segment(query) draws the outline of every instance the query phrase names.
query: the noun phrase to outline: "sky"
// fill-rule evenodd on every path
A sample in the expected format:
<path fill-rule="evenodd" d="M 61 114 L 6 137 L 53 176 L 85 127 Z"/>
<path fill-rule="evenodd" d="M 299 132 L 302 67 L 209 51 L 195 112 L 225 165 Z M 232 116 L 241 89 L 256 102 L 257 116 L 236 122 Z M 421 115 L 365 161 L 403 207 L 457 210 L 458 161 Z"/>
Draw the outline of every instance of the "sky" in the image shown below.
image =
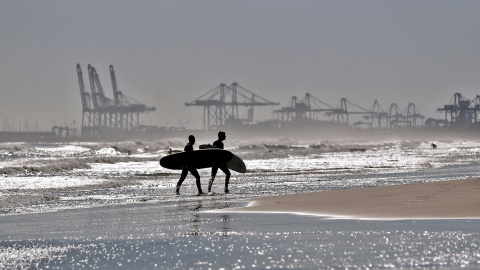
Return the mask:
<path fill-rule="evenodd" d="M 36 125 L 43 130 L 50 130 L 52 126 L 76 123 L 77 127 L 81 121 L 82 111 L 76 65 L 81 64 L 88 90 L 87 65 L 91 64 L 96 68 L 107 96 L 113 98 L 108 65 L 114 65 L 119 90 L 147 106 L 156 106 L 156 111 L 141 116 L 144 124 L 164 126 L 184 126 L 190 129 L 202 128 L 203 109 L 199 107 L 185 107 L 185 102 L 190 102 L 222 83 L 230 84 L 234 82 L 266 99 L 286 106 L 292 96 L 303 97 L 307 92 L 335 108 L 342 97 L 368 110 L 376 99 L 386 111 L 395 102 L 404 112 L 410 102 L 414 102 L 421 113 L 427 117 L 444 118 L 436 109 L 450 103 L 454 93 L 459 92 L 472 100 L 480 91 L 480 1 L 445 1 L 441 0 L 383 1 L 319 1 L 249 0 L 241 1 L 207 0 L 136 1 L 124 0 L 47 1 L 0 0 L 0 115 L 4 121 L 0 131 L 4 130 L 6 122 L 15 126 Z M 260 109 L 255 112 L 256 121 L 274 118 L 273 112 L 278 106 Z"/>

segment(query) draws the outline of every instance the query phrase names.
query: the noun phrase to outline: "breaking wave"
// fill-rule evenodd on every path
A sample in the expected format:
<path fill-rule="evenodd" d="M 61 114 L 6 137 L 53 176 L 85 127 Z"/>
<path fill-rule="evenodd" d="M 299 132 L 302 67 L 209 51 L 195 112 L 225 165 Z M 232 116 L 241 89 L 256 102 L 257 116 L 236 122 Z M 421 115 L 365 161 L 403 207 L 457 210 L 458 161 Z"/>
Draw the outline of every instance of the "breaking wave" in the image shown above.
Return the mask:
<path fill-rule="evenodd" d="M 0 168 L 0 174 L 7 175 L 17 175 L 22 174 L 26 175 L 37 174 L 56 174 L 77 169 L 90 169 L 92 163 L 114 164 L 122 162 L 138 162 L 155 161 L 159 159 L 156 157 L 142 157 L 120 156 L 97 156 L 99 157 L 74 158 L 59 160 L 47 160 L 35 161 L 32 165 L 14 166 Z"/>

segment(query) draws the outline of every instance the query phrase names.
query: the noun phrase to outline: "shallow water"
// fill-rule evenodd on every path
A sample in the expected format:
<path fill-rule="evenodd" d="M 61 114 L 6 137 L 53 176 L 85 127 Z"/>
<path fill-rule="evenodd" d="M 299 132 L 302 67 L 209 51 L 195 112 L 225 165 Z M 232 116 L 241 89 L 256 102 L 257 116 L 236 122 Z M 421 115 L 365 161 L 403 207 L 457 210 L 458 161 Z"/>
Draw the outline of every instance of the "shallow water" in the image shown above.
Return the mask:
<path fill-rule="evenodd" d="M 480 220 L 419 220 L 383 221 L 339 220 L 309 216 L 273 214 L 206 213 L 201 210 L 229 206 L 220 202 L 199 200 L 166 205 L 153 204 L 107 207 L 50 213 L 9 216 L 1 221 L 0 268 L 24 268 L 33 267 L 43 269 L 116 269 L 120 268 L 159 269 L 250 269 L 255 268 L 264 269 L 293 268 L 297 269 L 356 268 L 368 268 L 373 269 L 396 268 L 436 269 L 445 268 L 480 268 Z"/>
<path fill-rule="evenodd" d="M 334 220 L 323 217 L 269 214 L 212 213 L 208 211 L 244 205 L 240 199 L 315 191 L 471 178 L 479 176 L 480 141 L 451 141 L 437 142 L 438 148 L 433 150 L 428 142 L 397 141 L 375 142 L 298 142 L 282 139 L 268 142 L 233 142 L 230 150 L 244 159 L 248 169 L 246 174 L 232 174 L 229 196 L 223 193 L 223 174 L 219 171 L 212 194 L 197 197 L 193 178 L 189 176 L 182 187 L 180 197 L 173 194 L 180 172 L 161 169 L 157 160 L 167 152 L 173 142 L 134 143 L 0 144 L 0 210 L 2 214 L 0 240 L 0 268 L 98 268 L 102 269 L 125 268 L 204 269 L 261 268 L 374 268 L 479 268 L 479 220 L 360 221 L 356 220 Z M 210 170 L 200 170 L 205 190 Z"/>

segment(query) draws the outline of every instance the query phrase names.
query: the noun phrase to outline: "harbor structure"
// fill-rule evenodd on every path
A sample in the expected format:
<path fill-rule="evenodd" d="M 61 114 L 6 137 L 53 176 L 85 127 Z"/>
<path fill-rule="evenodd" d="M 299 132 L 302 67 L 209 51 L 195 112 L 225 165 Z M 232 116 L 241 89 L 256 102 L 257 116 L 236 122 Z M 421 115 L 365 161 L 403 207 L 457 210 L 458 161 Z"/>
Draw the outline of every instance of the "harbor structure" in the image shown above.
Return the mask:
<path fill-rule="evenodd" d="M 376 99 L 372 105 L 368 110 L 354 103 L 345 98 L 341 98 L 336 107 L 334 107 L 307 92 L 301 100 L 294 96 L 292 97 L 286 106 L 272 112 L 277 115 L 277 121 L 281 123 L 327 123 L 350 126 L 355 129 L 361 128 L 365 127 L 369 129 L 378 129 L 418 127 L 423 126 L 423 120 L 425 117 L 421 115 L 417 107 L 414 103 L 409 103 L 405 114 L 401 111 L 396 103 L 392 103 L 387 113 Z M 352 116 L 359 116 L 355 122 L 351 123 Z"/>
<path fill-rule="evenodd" d="M 445 105 L 441 108 L 438 108 L 437 111 L 444 113 L 445 117 L 443 121 L 441 121 L 444 125 L 454 127 L 470 127 L 479 125 L 479 118 L 478 120 L 480 109 L 480 96 L 478 95 L 472 100 L 465 97 L 460 93 L 456 92 L 453 96 L 449 104 Z M 439 123 L 432 120 L 428 120 L 432 123 Z"/>
<path fill-rule="evenodd" d="M 268 100 L 239 85 L 239 84 L 235 82 L 230 85 L 222 83 L 194 100 L 190 102 L 185 103 L 185 106 L 198 106 L 203 107 L 203 128 L 207 130 L 212 129 L 216 129 L 227 126 L 239 126 L 245 124 L 252 124 L 254 121 L 254 115 L 255 107 L 262 106 L 275 106 L 280 104 Z"/>
<path fill-rule="evenodd" d="M 83 137 L 98 137 L 105 133 L 137 131 L 141 129 L 140 120 L 140 115 L 144 113 L 155 111 L 155 107 L 150 107 L 135 100 L 119 90 L 114 69 L 112 65 L 109 66 L 114 100 L 106 96 L 98 74 L 96 70 L 92 65 L 88 64 L 88 74 L 90 89 L 90 93 L 86 90 L 83 78 L 83 75 L 80 64 L 76 65 L 79 84 L 82 106 L 82 126 L 81 133 Z"/>

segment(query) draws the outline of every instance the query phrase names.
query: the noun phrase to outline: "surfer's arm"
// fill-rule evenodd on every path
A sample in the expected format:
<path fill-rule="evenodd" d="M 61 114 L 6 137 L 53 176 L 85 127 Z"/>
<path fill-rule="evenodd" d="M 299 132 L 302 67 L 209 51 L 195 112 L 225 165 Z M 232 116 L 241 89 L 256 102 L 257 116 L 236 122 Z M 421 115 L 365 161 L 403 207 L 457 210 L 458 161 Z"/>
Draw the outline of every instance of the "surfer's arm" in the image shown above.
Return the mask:
<path fill-rule="evenodd" d="M 220 149 L 224 149 L 224 147 L 223 143 L 219 141 L 216 141 L 213 143 L 213 147 L 214 145 L 215 147 Z"/>
<path fill-rule="evenodd" d="M 187 144 L 184 149 L 184 152 L 193 152 L 193 146 L 189 144 Z"/>

